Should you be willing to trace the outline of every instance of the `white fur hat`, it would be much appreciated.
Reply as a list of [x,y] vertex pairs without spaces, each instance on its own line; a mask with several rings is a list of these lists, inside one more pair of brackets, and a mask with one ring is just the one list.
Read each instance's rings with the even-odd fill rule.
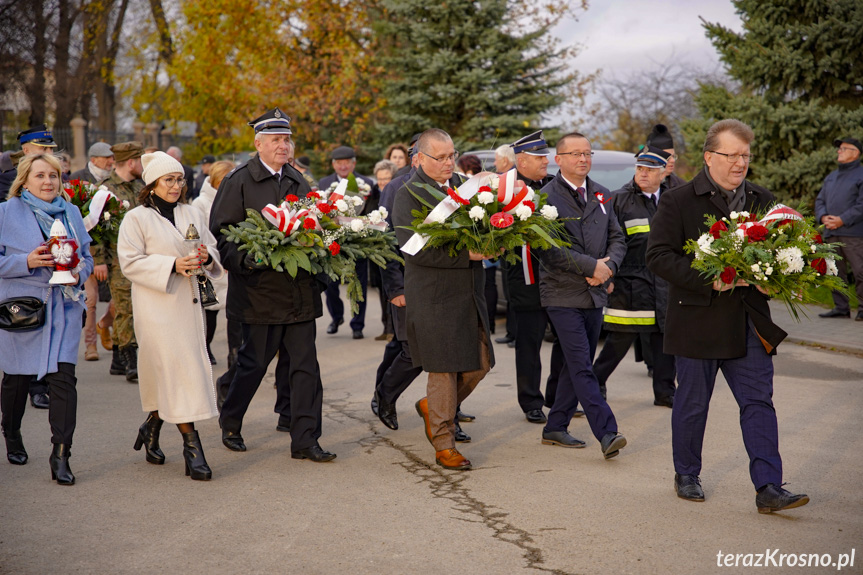
[[158,151],[152,153],[142,155],[143,172],[142,177],[146,185],[148,185],[155,181],[160,177],[170,173],[175,173],[184,174],[184,170],[182,164],[164,152]]

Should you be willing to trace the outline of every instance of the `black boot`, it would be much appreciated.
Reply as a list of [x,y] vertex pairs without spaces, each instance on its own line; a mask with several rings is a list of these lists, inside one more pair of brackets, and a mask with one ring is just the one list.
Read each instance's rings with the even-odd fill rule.
[[190,476],[194,480],[211,480],[212,473],[205,459],[198,433],[196,430],[188,433],[182,433],[184,445],[183,452],[186,470],[186,476]]
[[145,446],[145,456],[147,461],[153,464],[162,465],[165,461],[165,457],[159,446],[159,436],[163,421],[151,412],[145,422],[140,426],[139,431],[134,447],[136,451],[140,450],[142,446]]
[[108,372],[112,375],[124,375],[126,372],[126,366],[122,355],[117,345],[112,346],[112,361]]
[[23,465],[27,463],[28,459],[28,455],[24,447],[20,429],[13,431],[3,431],[6,445],[8,463],[18,465]]
[[126,367],[125,375],[127,381],[137,383],[138,379],[137,362],[137,347],[133,345],[129,345],[119,349],[124,359]]
[[52,479],[56,480],[59,485],[73,485],[75,482],[75,478],[69,466],[70,446],[65,444],[54,444],[51,456],[49,457],[49,461],[51,469]]

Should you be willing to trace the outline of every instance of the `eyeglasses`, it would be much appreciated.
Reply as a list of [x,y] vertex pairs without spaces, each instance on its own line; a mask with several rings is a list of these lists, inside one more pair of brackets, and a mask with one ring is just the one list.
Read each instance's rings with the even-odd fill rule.
[[571,155],[577,159],[581,158],[590,159],[596,152],[591,151],[589,152],[570,152],[564,153],[558,152],[557,155],[565,156],[566,155]]
[[678,159],[678,154],[672,154],[670,157],[671,159],[676,160]]
[[724,156],[729,163],[733,164],[737,162],[741,157],[744,161],[744,163],[750,163],[754,158],[754,156],[750,154],[728,154],[715,151],[708,151],[711,153],[719,155]]
[[838,149],[837,147],[837,152],[842,152],[857,151],[857,148],[851,147],[839,147]]
[[170,188],[176,185],[180,188],[184,187],[186,184],[186,180],[182,178],[178,179],[173,177],[167,177],[162,181]]
[[420,153],[440,163],[455,162],[459,156],[459,152],[455,151],[454,153],[443,158],[438,158],[430,155],[424,152],[420,151]]

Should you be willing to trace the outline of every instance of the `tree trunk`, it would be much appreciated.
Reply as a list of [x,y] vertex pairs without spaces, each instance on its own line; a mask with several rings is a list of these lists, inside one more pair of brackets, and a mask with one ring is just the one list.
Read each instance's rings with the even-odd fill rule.
[[32,23],[33,37],[33,76],[28,80],[25,90],[30,106],[30,116],[29,121],[31,126],[45,122],[46,116],[45,69],[47,42],[45,38],[46,20],[44,12],[44,0],[31,0],[33,19]]

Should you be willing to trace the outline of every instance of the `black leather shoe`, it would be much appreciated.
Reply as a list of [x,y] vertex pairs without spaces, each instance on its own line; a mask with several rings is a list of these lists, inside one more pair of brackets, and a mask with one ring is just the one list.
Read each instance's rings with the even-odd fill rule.
[[291,417],[282,415],[280,415],[278,419],[278,424],[277,422],[276,430],[280,432],[291,432]]
[[374,415],[378,416],[379,412],[379,405],[378,398],[379,396],[377,391],[375,391],[373,395],[373,397],[370,404],[371,405],[371,409],[374,414]]
[[458,420],[455,423],[455,431],[454,438],[456,442],[464,443],[468,443],[472,440],[470,436],[463,431],[460,426]]
[[25,465],[28,460],[28,455],[24,447],[20,429],[15,431],[4,431],[3,434],[5,439],[7,454],[7,459],[11,464],[18,465]]
[[59,485],[73,485],[75,482],[75,478],[69,466],[70,446],[65,444],[54,444],[52,452],[49,458],[49,462],[52,476],[52,480],[56,480]]
[[516,347],[516,343],[513,339],[513,341],[507,342],[507,344],[506,344],[508,348],[514,348]]
[[625,437],[621,434],[616,432],[610,432],[604,436],[601,442],[601,446],[605,459],[613,458],[619,454],[619,450],[627,444]]
[[585,414],[583,410],[577,409],[574,412],[572,417],[575,418],[580,418],[585,416]]
[[292,452],[291,457],[294,459],[307,459],[316,462],[327,462],[337,458],[336,454],[324,450],[318,445],[314,445],[308,448],[302,449],[296,452]]
[[820,318],[850,318],[850,311],[843,312],[834,308],[826,312],[818,314]]
[[667,397],[657,398],[653,402],[655,406],[664,406],[669,408],[673,408],[673,404],[674,396],[665,396]]
[[506,335],[506,336],[495,338],[495,342],[499,344],[507,344],[515,341],[513,337]]
[[695,475],[682,475],[675,473],[674,482],[675,489],[678,497],[686,500],[698,502],[704,502],[705,497],[699,477]]
[[352,338],[356,340],[358,339],[362,339],[365,337],[364,336],[361,330],[353,330],[352,334]]
[[473,422],[476,418],[476,416],[464,413],[460,410],[458,410],[456,416],[457,422]]
[[543,430],[541,443],[547,445],[555,445],[570,448],[584,448],[586,443],[572,436],[566,431],[544,432]]
[[48,394],[44,393],[39,393],[31,395],[30,400],[31,405],[35,408],[42,409],[48,409],[50,406],[50,400]]
[[182,433],[183,443],[183,454],[185,462],[185,475],[190,477],[194,480],[209,481],[212,477],[212,472],[207,463],[205,458],[197,429],[187,433]]
[[805,494],[793,494],[785,490],[781,486],[777,486],[771,483],[766,485],[761,492],[756,495],[756,505],[759,513],[766,514],[787,509],[791,509],[805,505],[809,502],[809,497]]
[[378,409],[377,414],[381,422],[388,428],[392,430],[398,430],[398,422],[396,408],[395,404],[388,403],[382,400],[377,392],[374,393],[378,403]]
[[147,420],[140,426],[138,435],[134,444],[133,449],[138,451],[145,446],[145,458],[147,462],[159,465],[164,464],[165,460],[165,455],[161,450],[159,444],[160,431],[164,421],[155,415],[155,412],[151,412],[148,416]]
[[547,422],[547,418],[541,409],[528,410],[530,411],[525,412],[525,417],[528,422],[539,424],[543,424]]
[[222,442],[227,448],[233,451],[242,452],[247,450],[240,432],[235,432],[222,429]]
[[857,314],[855,318],[855,321],[863,321],[863,309],[859,309]]
[[344,323],[344,319],[340,317],[340,319],[332,321],[329,325],[326,330],[327,334],[333,334],[337,333],[339,326]]

